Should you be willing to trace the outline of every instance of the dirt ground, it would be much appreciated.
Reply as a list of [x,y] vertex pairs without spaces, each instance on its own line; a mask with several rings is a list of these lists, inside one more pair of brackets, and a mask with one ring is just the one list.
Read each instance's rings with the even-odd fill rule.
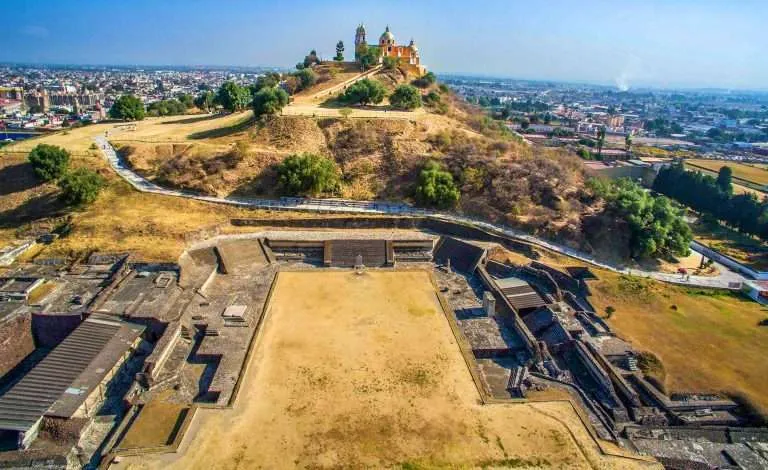
[[567,402],[483,406],[426,271],[373,272],[360,276],[348,271],[326,272],[282,272],[240,395],[233,410],[200,410],[179,456],[148,456],[123,460],[122,468],[446,468],[489,466],[525,468],[631,468],[639,464],[631,460],[602,457]]

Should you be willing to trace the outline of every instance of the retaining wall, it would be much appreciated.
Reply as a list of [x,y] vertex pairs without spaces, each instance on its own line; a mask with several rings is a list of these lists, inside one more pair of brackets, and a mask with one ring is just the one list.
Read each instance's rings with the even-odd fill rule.
[[23,314],[6,320],[0,325],[0,376],[3,376],[17,365],[27,356],[35,350],[35,345],[32,332],[32,325],[31,316],[27,314]]

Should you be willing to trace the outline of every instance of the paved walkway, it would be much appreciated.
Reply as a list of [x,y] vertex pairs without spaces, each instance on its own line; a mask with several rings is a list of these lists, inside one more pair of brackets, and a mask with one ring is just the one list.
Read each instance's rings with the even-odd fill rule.
[[546,240],[512,229],[496,225],[474,218],[416,208],[403,204],[398,204],[363,201],[345,201],[330,199],[293,198],[267,199],[203,196],[192,192],[163,188],[134,173],[120,158],[104,136],[97,136],[94,140],[113,169],[136,189],[140,191],[178,197],[183,197],[208,202],[267,209],[326,212],[432,216],[430,217],[472,225],[487,231],[505,235],[579,260],[611,271],[649,278],[672,283],[700,287],[729,288],[738,288],[745,278],[722,265],[714,263],[720,274],[712,277],[700,276],[691,276],[687,279],[678,274],[622,268],[601,262],[582,252],[560,244]]

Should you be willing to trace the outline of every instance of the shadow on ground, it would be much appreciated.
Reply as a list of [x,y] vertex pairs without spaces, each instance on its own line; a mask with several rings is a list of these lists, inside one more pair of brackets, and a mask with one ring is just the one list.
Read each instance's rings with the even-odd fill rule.
[[31,163],[25,162],[5,167],[0,170],[0,196],[2,196],[31,189],[40,184],[32,169]]
[[188,138],[196,140],[224,137],[241,132],[246,131],[256,123],[256,119],[252,117],[243,120],[232,125],[189,134]]

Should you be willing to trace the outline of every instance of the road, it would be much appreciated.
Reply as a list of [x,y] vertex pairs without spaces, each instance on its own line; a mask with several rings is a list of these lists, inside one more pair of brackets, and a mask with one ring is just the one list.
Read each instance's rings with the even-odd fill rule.
[[681,275],[654,271],[646,271],[615,266],[599,261],[586,254],[572,248],[506,227],[498,226],[482,220],[459,215],[422,209],[403,204],[396,204],[367,201],[343,201],[328,199],[283,198],[278,200],[268,199],[204,196],[190,192],[160,187],[132,171],[119,157],[114,149],[104,136],[96,136],[94,140],[108,162],[117,174],[139,191],[177,197],[183,197],[207,202],[256,208],[322,212],[383,214],[425,216],[472,225],[490,232],[501,234],[571,257],[592,265],[615,272],[650,278],[671,283],[698,287],[733,288],[746,279],[742,276],[717,263],[714,263],[720,274],[716,276],[692,276],[685,278]]

